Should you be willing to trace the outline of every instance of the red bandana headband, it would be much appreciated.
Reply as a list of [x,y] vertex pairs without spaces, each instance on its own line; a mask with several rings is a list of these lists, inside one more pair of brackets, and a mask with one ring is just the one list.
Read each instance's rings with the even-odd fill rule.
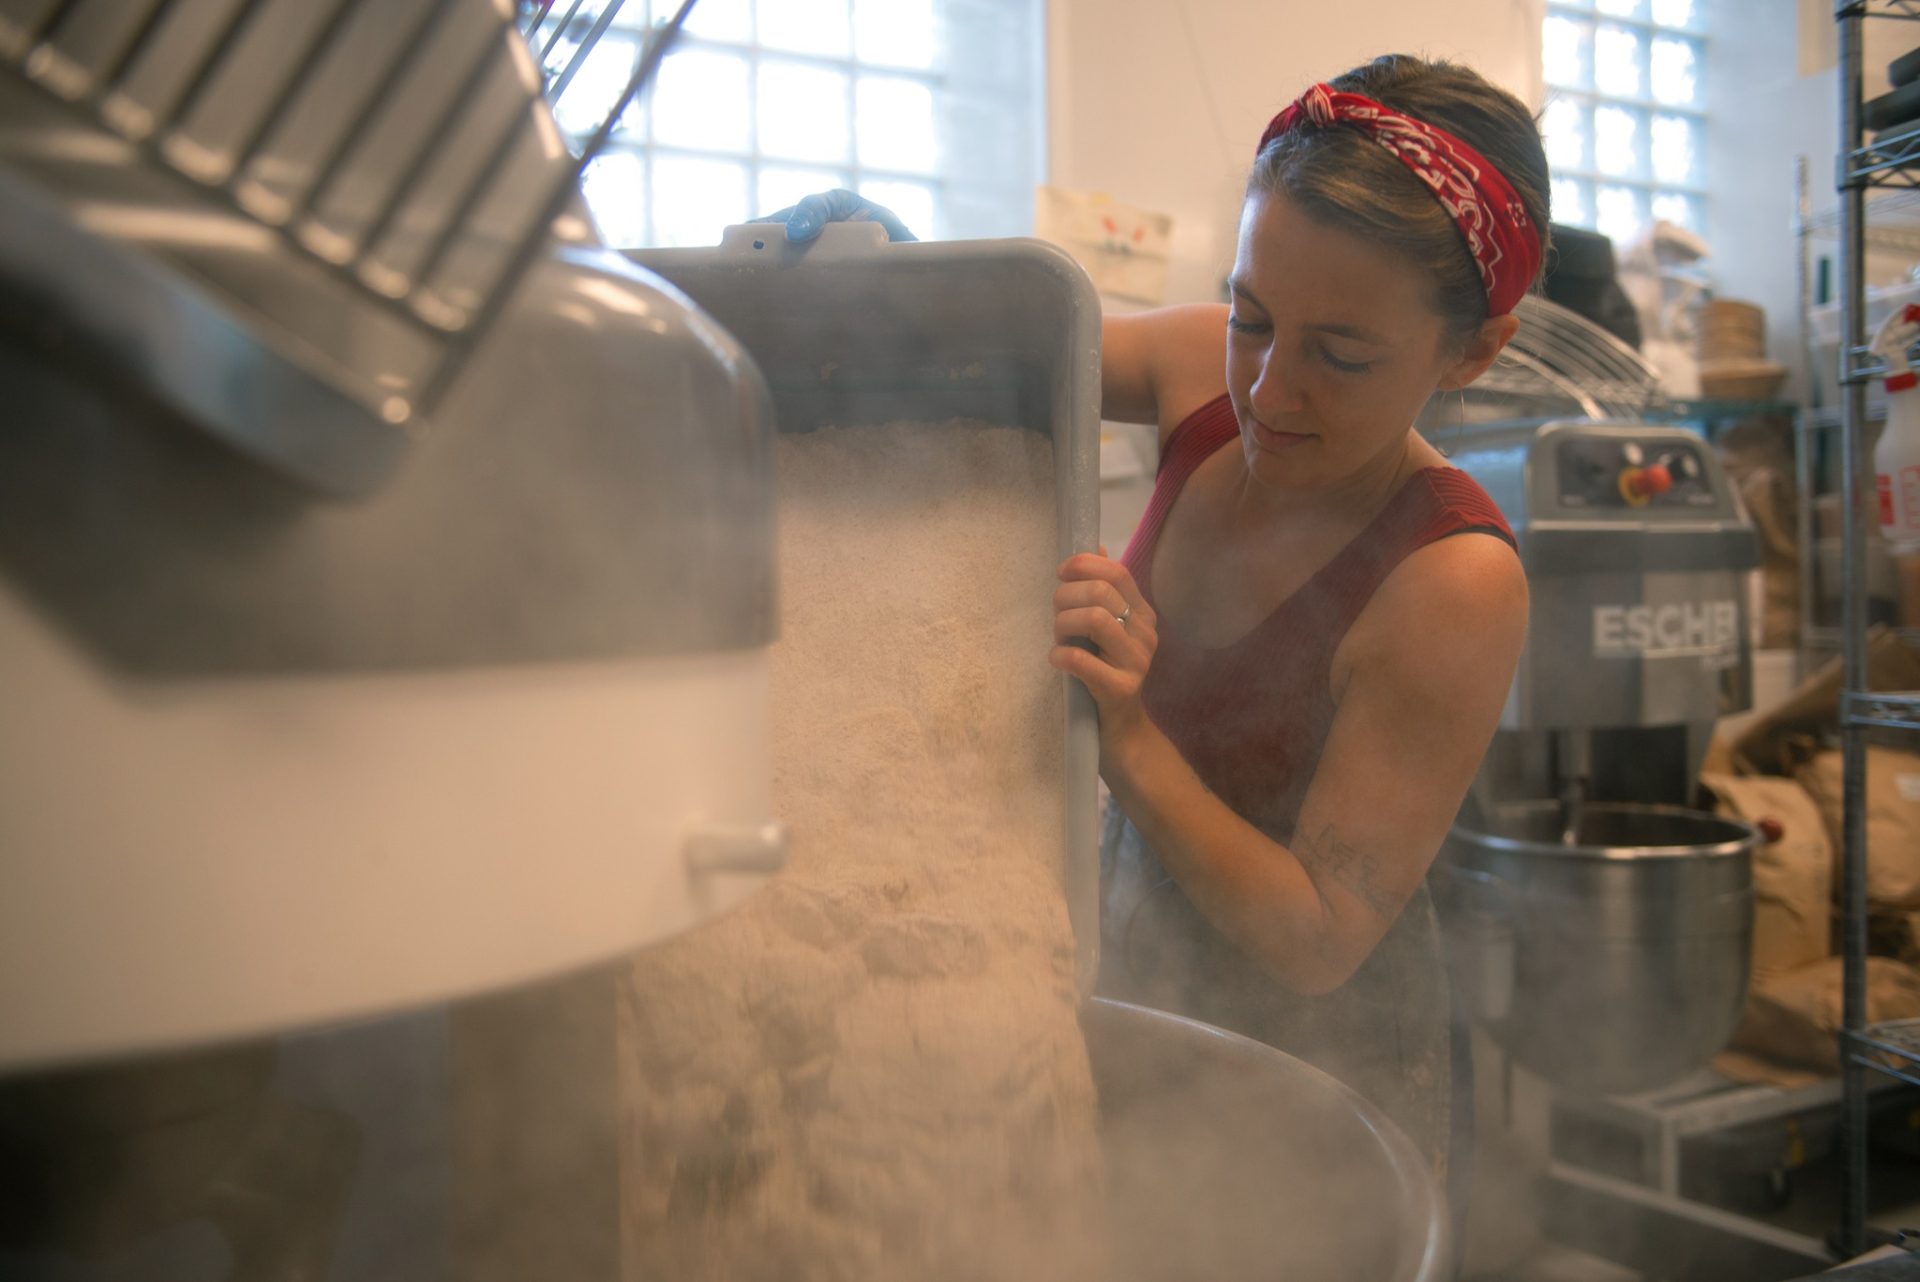
[[1393,154],[1430,189],[1455,222],[1479,268],[1487,294],[1490,316],[1509,314],[1529,289],[1540,267],[1540,244],[1521,199],[1499,171],[1466,142],[1428,124],[1396,112],[1362,95],[1342,92],[1320,82],[1275,117],[1262,136],[1257,152],[1304,121],[1322,127],[1343,123],[1358,129]]

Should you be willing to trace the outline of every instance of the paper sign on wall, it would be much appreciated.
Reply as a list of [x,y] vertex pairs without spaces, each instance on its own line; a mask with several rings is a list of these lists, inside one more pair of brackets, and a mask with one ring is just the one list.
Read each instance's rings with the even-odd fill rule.
[[1088,273],[1100,295],[1151,304],[1163,303],[1166,298],[1172,216],[1124,205],[1105,195],[1042,185],[1036,192],[1036,235],[1065,249]]

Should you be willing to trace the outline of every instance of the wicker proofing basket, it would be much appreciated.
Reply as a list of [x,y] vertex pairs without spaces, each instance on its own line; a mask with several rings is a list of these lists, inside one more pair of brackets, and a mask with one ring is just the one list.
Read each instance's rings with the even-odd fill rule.
[[1724,362],[1704,362],[1700,369],[1701,393],[1706,399],[1759,401],[1771,399],[1778,394],[1786,373],[1784,367],[1772,362],[1747,360]]

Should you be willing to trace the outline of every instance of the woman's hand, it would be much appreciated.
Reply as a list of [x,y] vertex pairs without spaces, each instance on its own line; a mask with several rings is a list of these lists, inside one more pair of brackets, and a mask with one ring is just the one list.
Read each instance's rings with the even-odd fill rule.
[[1054,595],[1055,617],[1051,665],[1083,682],[1098,706],[1103,755],[1108,757],[1149,725],[1139,695],[1157,646],[1157,620],[1126,567],[1106,556],[1104,547],[1099,554],[1079,554],[1064,561],[1057,572],[1061,582]]

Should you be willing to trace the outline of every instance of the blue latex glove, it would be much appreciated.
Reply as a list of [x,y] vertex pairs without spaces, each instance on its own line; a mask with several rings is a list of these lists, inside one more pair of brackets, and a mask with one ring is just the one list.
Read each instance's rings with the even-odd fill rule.
[[835,189],[807,195],[793,206],[753,220],[757,222],[777,222],[786,224],[789,242],[807,242],[817,237],[828,222],[874,221],[880,224],[892,242],[910,242],[918,240],[893,212],[846,189]]

